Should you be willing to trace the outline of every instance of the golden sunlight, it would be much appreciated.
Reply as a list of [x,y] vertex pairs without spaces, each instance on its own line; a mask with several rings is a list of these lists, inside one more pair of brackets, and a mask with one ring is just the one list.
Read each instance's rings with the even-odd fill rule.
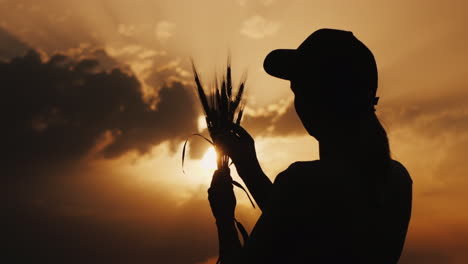
[[198,125],[198,131],[200,131],[200,132],[206,129],[207,129],[206,121],[207,123],[205,116],[199,116],[198,121],[197,119]]
[[202,168],[212,170],[217,168],[217,155],[215,150],[214,147],[210,147],[206,152],[201,160],[201,162]]

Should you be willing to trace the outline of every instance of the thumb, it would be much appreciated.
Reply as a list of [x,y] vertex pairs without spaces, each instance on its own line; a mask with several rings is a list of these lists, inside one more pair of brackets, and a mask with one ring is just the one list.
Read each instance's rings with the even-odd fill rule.
[[241,138],[252,140],[253,140],[252,136],[241,126],[235,126],[233,130],[235,134],[236,134]]

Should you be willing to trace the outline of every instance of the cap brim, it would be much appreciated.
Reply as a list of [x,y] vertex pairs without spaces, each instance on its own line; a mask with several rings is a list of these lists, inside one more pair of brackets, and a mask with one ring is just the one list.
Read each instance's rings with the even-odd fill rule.
[[264,61],[263,67],[267,73],[275,77],[287,80],[291,80],[296,64],[297,66],[298,51],[295,49],[278,49],[274,50],[267,55]]

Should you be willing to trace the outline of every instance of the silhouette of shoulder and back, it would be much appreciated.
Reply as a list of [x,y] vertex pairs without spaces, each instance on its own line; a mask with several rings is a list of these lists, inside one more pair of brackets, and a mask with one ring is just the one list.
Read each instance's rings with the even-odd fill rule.
[[332,171],[318,161],[294,163],[286,170],[277,176],[274,185],[270,203],[264,210],[245,246],[247,263],[397,263],[403,247],[411,211],[411,180],[405,168],[398,162],[392,161],[390,180],[384,189],[386,202],[383,206],[375,208],[366,198],[350,177],[348,180],[336,176],[336,174],[345,174],[352,178],[352,168],[342,167]]

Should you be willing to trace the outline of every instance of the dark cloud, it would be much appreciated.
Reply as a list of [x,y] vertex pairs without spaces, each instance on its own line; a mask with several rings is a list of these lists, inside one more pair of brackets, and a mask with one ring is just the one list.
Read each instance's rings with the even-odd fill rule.
[[96,73],[99,72],[110,71],[117,68],[131,75],[131,71],[128,65],[124,65],[115,58],[109,55],[105,49],[101,48],[97,48],[91,45],[87,44],[82,44],[77,48],[72,48],[63,52],[67,60],[72,64],[77,61],[84,61],[89,60],[98,63],[94,63],[93,68]]
[[[153,190],[117,185],[116,175],[108,175],[112,169],[106,168],[104,181],[96,181],[104,172],[86,169],[88,160],[81,158],[97,155],[102,158],[115,158],[129,151],[145,153],[153,146],[169,141],[174,149],[186,136],[197,129],[197,112],[192,91],[182,83],[173,82],[160,88],[157,98],[144,98],[139,80],[134,75],[113,66],[102,67],[99,62],[108,55],[97,52],[94,56],[56,54],[45,60],[35,51],[31,50],[25,55],[0,63],[0,81],[3,99],[0,108],[2,119],[1,137],[3,142],[4,164],[2,175],[8,188],[4,194],[6,198],[0,205],[7,218],[8,231],[4,237],[8,244],[8,259],[14,259],[19,263],[39,262],[43,263],[155,263],[193,263],[203,261],[216,254],[216,236],[209,209],[204,197],[195,196],[181,204],[172,193],[161,186]],[[173,255],[174,250],[185,253]],[[115,62],[108,58],[111,66]]]
[[100,67],[98,58],[86,56],[80,59],[65,55],[54,55],[45,60],[34,50],[25,55],[0,64],[0,81],[3,100],[0,109],[3,123],[0,134],[3,142],[4,163],[6,167],[2,174],[7,177],[5,198],[0,205],[7,218],[4,225],[9,227],[3,238],[8,243],[6,259],[13,259],[18,263],[38,262],[43,263],[194,263],[201,262],[216,255],[217,247],[216,231],[206,198],[194,193],[191,198],[183,201],[170,189],[163,186],[142,187],[137,185],[127,186],[119,183],[118,175],[112,175],[113,168],[97,171],[87,168],[88,160],[81,159],[91,154],[106,158],[117,157],[129,151],[144,153],[153,146],[169,141],[174,149],[189,133],[197,131],[198,113],[191,88],[179,82],[172,82],[160,88],[156,98],[143,98],[141,85],[136,77],[117,68],[104,70]]
[[0,28],[0,60],[8,60],[14,57],[19,55],[23,55],[25,53],[30,49],[28,45],[22,41],[6,30],[1,27]]
[[0,84],[2,88],[2,99],[1,110],[3,118],[1,136],[7,142],[3,152],[7,154],[9,163],[14,167],[35,163],[49,166],[63,161],[79,159],[101,144],[99,153],[107,157],[116,157],[132,150],[144,153],[153,146],[165,141],[172,142],[174,146],[197,128],[197,109],[194,105],[194,94],[181,83],[174,82],[161,88],[155,105],[143,98],[140,83],[135,76],[116,69],[109,71],[95,70],[99,63],[96,59],[84,59],[76,61],[64,55],[55,55],[44,62],[36,51],[31,51],[24,56],[15,58],[8,62],[0,62]]
[[144,82],[150,85],[156,90],[158,90],[162,87],[174,81],[181,79],[179,75],[181,73],[175,71],[181,71],[181,69],[177,64],[179,63],[175,61],[168,61],[167,64],[151,71],[145,79]]

